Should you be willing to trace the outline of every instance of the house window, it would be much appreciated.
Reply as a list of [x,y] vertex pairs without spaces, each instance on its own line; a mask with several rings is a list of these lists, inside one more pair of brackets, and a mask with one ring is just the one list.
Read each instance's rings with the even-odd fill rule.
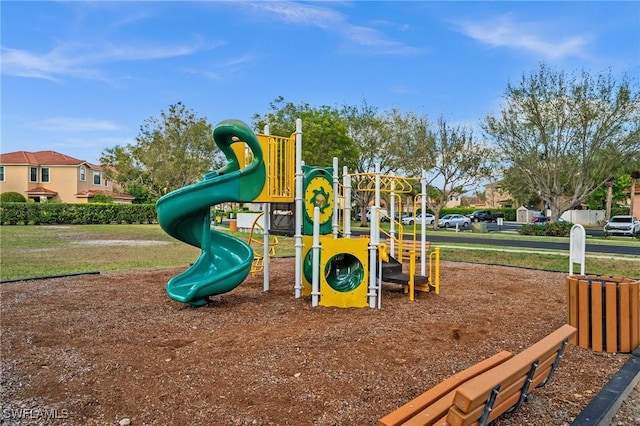
[[86,181],[86,170],[85,166],[81,166],[80,169],[80,181]]
[[94,171],[93,178],[93,184],[96,185],[100,185],[101,181],[101,177],[100,172]]
[[30,182],[37,182],[37,167],[30,167]]
[[0,166],[0,181],[4,182],[5,180],[5,171],[4,166]]
[[104,181],[104,186],[107,187],[108,187],[109,182],[108,179],[105,178]]
[[47,167],[43,168],[41,168],[41,182],[50,182],[50,169]]

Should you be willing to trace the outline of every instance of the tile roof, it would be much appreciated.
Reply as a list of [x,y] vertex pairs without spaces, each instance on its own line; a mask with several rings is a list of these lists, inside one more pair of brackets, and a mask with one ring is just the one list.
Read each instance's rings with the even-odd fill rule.
[[54,195],[58,194],[58,192],[48,189],[44,187],[39,187],[31,189],[30,189],[25,192],[28,194],[47,194]]
[[[640,185],[636,185],[634,189],[635,196],[640,195]],[[631,192],[631,186],[627,187],[624,192],[630,194]]]
[[75,165],[86,164],[93,168],[100,168],[100,166],[93,165],[83,160],[77,159],[55,151],[39,151],[35,152],[19,151],[1,154],[0,155],[0,164],[20,164],[43,165]]
[[76,196],[89,198],[95,195],[99,194],[103,194],[110,197],[114,198],[125,199],[130,199],[132,200],[136,198],[128,194],[120,193],[116,193],[111,191],[101,190],[86,190],[73,194]]

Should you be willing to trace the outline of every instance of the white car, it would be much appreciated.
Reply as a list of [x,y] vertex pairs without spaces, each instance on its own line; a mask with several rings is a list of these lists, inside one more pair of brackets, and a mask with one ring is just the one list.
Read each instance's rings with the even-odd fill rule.
[[[388,214],[387,210],[383,208],[379,208],[378,211],[378,217],[382,222],[388,221]],[[371,215],[372,213],[371,209],[367,209],[366,216],[367,219],[370,223],[371,219]]]
[[458,226],[460,228],[467,228],[470,226],[471,222],[470,218],[467,217],[460,214],[449,214],[444,216],[438,220],[438,227],[442,227],[446,228]]
[[[411,216],[403,217],[402,220],[402,224],[405,225],[412,225],[414,222],[418,224],[421,224],[422,219],[422,215],[418,214],[420,215],[415,216]],[[429,213],[425,213],[425,220],[426,224],[431,225],[435,220],[435,216]]]
[[604,227],[604,232],[606,236],[608,234],[613,235],[623,235],[636,236],[640,235],[640,221],[636,218],[630,215],[618,215],[610,218],[606,223]]

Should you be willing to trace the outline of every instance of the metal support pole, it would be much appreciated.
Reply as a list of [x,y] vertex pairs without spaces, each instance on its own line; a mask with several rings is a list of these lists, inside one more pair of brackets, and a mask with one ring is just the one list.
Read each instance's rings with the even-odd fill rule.
[[332,227],[332,231],[334,238],[338,238],[338,212],[339,208],[338,203],[339,185],[338,170],[338,158],[333,156],[333,208]]
[[312,273],[312,289],[311,293],[312,299],[312,307],[317,307],[319,302],[320,290],[320,285],[319,281],[320,277],[320,251],[321,247],[319,239],[320,215],[320,207],[314,207],[313,230],[313,243],[312,248],[313,252]]
[[303,244],[302,239],[303,217],[303,184],[302,161],[302,123],[301,119],[296,119],[295,146],[296,167],[295,180],[295,232],[294,236],[295,244],[295,298],[300,298],[302,289],[302,254]]
[[[369,287],[368,291],[369,301],[369,308],[376,308],[377,282],[377,253],[379,238],[376,223],[377,225],[378,213],[377,209],[374,205],[371,209],[371,227],[369,249]],[[376,228],[375,233],[374,228]]]
[[270,224],[270,203],[263,203],[263,209],[264,213],[263,218],[264,225],[263,254],[263,291],[266,292],[270,290],[270,268],[269,270],[270,262],[270,236],[269,232]]
[[426,222],[426,209],[427,187],[427,180],[426,171],[422,169],[421,178],[421,210],[422,214],[421,223],[422,227],[421,232],[421,275],[426,277],[426,235],[427,231]]
[[[394,222],[395,214],[396,203],[395,184],[395,180],[391,181],[390,203],[390,207],[389,211],[390,217],[390,232],[389,230],[390,238],[390,243],[389,252],[393,256],[395,256],[395,239],[396,235],[395,228],[395,220]],[[399,236],[402,238],[402,235]]]
[[379,242],[379,214],[378,210],[380,203],[380,164],[376,162],[375,169],[375,204],[371,209],[370,238],[369,250],[370,254],[370,262],[369,269],[370,273],[369,282],[369,304],[370,308],[376,308],[377,284],[377,253]]
[[343,174],[344,198],[345,202],[344,211],[344,238],[351,238],[351,177],[348,173],[348,169],[346,165],[343,168]]
[[[269,232],[270,226],[270,203],[265,202],[263,205],[263,213],[264,211],[263,220],[264,227],[263,242],[263,291],[266,292],[270,290],[270,256],[270,236]],[[267,123],[264,127],[263,134],[270,135],[270,127]],[[270,157],[268,153],[264,157],[269,158]],[[271,149],[268,145],[267,150]]]

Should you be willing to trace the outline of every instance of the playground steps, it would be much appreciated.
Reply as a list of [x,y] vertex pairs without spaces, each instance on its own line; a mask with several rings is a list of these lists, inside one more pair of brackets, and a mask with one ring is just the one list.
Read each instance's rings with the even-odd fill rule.
[[[402,264],[393,257],[389,256],[389,262],[382,261],[382,281],[392,283],[404,285],[408,284],[410,279],[409,275],[404,273]],[[428,278],[420,275],[414,275],[414,281],[416,285],[423,285],[428,283]]]
[[[402,256],[405,261],[409,259],[410,252],[413,251],[415,256],[415,260],[421,260],[421,241],[404,240],[402,246]],[[428,257],[431,250],[431,241],[425,241],[425,249]],[[391,245],[391,239],[387,239],[386,243],[389,248]],[[398,248],[398,244],[396,241],[396,251]]]

